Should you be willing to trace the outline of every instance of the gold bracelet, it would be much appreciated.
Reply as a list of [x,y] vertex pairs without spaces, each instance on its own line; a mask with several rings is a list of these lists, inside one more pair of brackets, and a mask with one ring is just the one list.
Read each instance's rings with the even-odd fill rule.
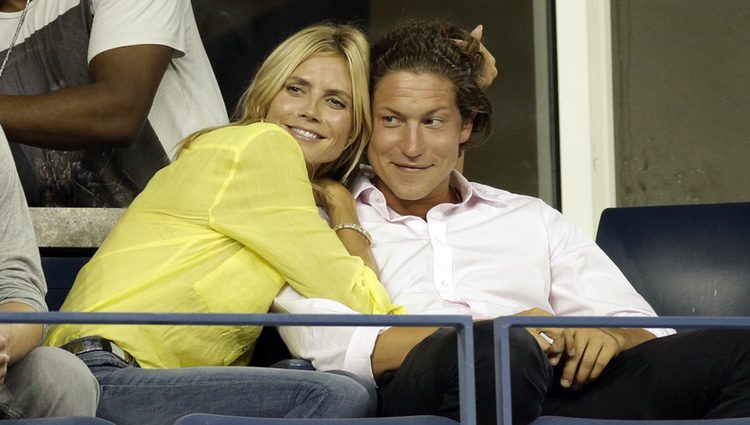
[[344,223],[342,224],[338,224],[332,227],[333,230],[337,232],[343,229],[348,229],[353,230],[361,234],[367,241],[370,246],[372,243],[372,238],[369,232],[362,227],[361,225],[353,223]]

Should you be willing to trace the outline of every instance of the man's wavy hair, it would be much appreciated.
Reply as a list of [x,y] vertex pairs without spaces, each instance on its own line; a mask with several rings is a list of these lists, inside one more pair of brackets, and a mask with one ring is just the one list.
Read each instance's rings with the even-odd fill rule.
[[371,48],[371,66],[370,91],[372,96],[379,82],[390,72],[403,71],[414,73],[433,73],[444,77],[453,83],[458,108],[464,121],[473,120],[473,134],[480,133],[479,137],[473,135],[468,142],[461,145],[461,150],[482,144],[490,134],[492,109],[490,101],[477,82],[485,61],[479,50],[480,43],[470,36],[469,32],[455,25],[438,20],[426,21],[418,21],[412,20],[401,24],[380,38]]

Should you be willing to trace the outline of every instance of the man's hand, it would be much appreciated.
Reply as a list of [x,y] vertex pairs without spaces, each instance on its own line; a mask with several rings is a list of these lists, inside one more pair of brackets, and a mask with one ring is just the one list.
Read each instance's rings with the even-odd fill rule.
[[471,36],[480,42],[480,53],[484,59],[484,64],[477,82],[480,87],[484,89],[490,86],[499,73],[496,65],[496,61],[494,57],[486,48],[483,43],[481,43],[483,32],[483,27],[480,23],[470,34]]
[[[543,351],[547,356],[551,365],[556,367],[562,360],[564,365],[560,383],[562,387],[577,389],[599,377],[609,362],[621,352],[641,343],[654,338],[653,334],[643,329],[606,328],[526,328],[538,342]],[[533,308],[516,314],[518,316],[553,316],[553,314],[540,308]]]
[[566,329],[565,336],[566,356],[560,383],[563,388],[572,388],[577,389],[599,377],[602,372],[612,359],[623,350],[617,339],[608,331],[598,328],[577,328],[575,329]]
[[[536,340],[542,350],[547,356],[549,361],[552,366],[556,366],[564,354],[567,328],[525,328]],[[553,316],[553,314],[545,310],[536,307],[516,314],[516,316]]]

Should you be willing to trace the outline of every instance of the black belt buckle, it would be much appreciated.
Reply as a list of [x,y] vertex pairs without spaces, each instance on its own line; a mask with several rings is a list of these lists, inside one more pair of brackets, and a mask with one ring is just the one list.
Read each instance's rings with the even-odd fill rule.
[[139,367],[138,363],[134,357],[111,341],[105,338],[97,336],[88,336],[86,337],[80,338],[67,343],[61,347],[61,348],[66,350],[77,356],[85,353],[102,351],[112,353],[129,365]]

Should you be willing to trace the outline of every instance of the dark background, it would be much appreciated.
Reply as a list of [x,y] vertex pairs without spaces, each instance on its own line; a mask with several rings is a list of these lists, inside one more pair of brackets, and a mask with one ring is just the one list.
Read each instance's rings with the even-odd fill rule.
[[[231,117],[238,98],[247,86],[259,64],[275,45],[288,35],[310,24],[326,20],[337,22],[355,22],[372,37],[377,37],[403,18],[440,18],[452,21],[470,30],[480,23],[484,25],[484,43],[497,59],[501,75],[489,90],[494,109],[494,130],[490,139],[483,145],[467,153],[465,173],[469,179],[519,193],[542,197],[555,206],[557,179],[555,168],[556,160],[546,157],[540,168],[538,155],[551,156],[553,151],[541,141],[543,149],[539,149],[537,133],[537,95],[535,85],[535,63],[533,6],[547,3],[542,0],[466,0],[462,1],[440,0],[413,0],[407,1],[385,0],[360,1],[341,0],[192,0],[196,18],[208,54],[213,66]],[[549,116],[542,116],[541,120],[550,121]]]

